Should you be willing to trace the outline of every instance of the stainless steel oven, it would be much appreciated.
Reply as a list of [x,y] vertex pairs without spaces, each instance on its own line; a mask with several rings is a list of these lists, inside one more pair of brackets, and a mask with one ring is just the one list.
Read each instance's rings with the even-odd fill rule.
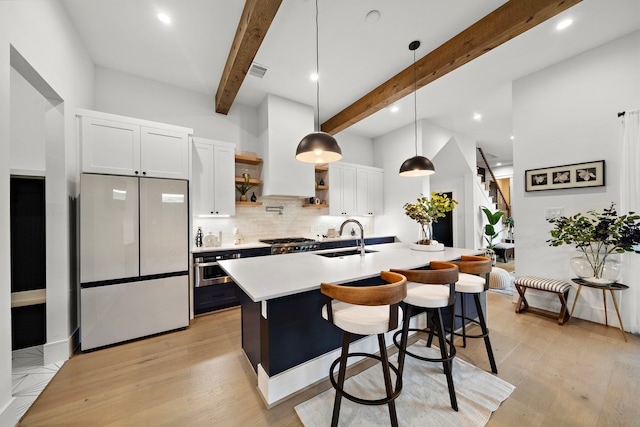
[[219,266],[218,261],[222,260],[235,259],[240,258],[240,253],[238,252],[224,254],[196,257],[194,260],[195,278],[194,285],[196,288],[223,284],[233,282],[232,278],[228,276],[226,272]]

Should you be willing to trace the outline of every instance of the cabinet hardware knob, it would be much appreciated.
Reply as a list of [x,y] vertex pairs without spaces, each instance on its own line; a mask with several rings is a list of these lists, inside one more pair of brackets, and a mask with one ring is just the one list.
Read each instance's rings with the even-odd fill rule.
[[143,172],[143,175],[146,175],[146,172]]
[[136,175],[140,173],[138,171],[134,171],[134,172]]

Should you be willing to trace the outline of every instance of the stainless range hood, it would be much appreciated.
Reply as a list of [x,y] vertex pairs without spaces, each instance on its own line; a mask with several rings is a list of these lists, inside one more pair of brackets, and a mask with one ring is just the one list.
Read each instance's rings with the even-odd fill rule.
[[260,142],[262,148],[263,166],[262,177],[263,183],[262,198],[288,199],[307,198],[315,195],[315,177],[313,164],[299,162],[295,158],[296,149],[298,144],[303,137],[314,130],[314,111],[312,107],[273,95],[268,95],[258,109],[259,120]]

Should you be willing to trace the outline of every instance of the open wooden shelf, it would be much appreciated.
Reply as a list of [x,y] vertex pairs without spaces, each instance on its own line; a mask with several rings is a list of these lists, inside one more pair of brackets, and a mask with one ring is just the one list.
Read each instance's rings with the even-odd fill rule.
[[316,188],[317,191],[324,190],[328,190],[329,187],[326,185],[318,185]]
[[303,204],[302,207],[305,208],[317,208],[315,209],[328,208],[329,206],[329,205],[325,203],[326,204]]
[[241,155],[237,155],[236,153],[235,158],[235,162],[239,163],[255,165],[261,164],[263,160],[261,158],[249,156]]
[[236,206],[260,206],[264,203],[260,202],[242,201],[236,201]]
[[[255,179],[251,178],[250,180],[249,178],[249,183],[253,184],[258,185],[262,184],[262,181],[258,179]],[[242,177],[235,177],[235,182],[238,183],[244,183],[244,178]]]
[[316,165],[315,168],[315,172],[327,172],[329,168],[330,167],[326,164],[321,164],[323,165]]

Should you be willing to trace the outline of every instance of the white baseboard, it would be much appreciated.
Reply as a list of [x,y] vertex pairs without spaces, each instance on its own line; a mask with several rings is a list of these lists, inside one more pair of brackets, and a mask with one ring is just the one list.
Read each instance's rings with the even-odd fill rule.
[[78,344],[79,330],[77,327],[69,338],[57,341],[45,343],[43,347],[44,363],[45,366],[53,363],[66,361],[70,358]]
[[17,417],[16,398],[11,397],[8,402],[6,406],[0,411],[0,427],[12,427],[16,426],[18,421]]

